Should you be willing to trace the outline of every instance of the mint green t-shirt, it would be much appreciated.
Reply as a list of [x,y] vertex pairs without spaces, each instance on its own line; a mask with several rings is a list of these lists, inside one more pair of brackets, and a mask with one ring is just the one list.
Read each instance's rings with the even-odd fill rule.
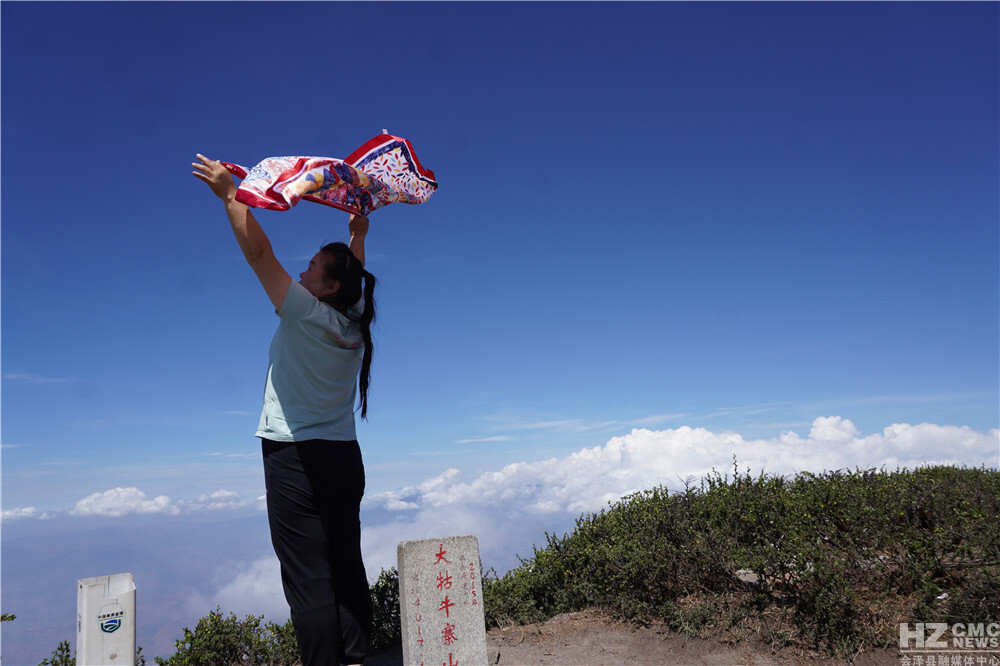
[[[268,367],[263,406],[256,436],[276,441],[288,442],[318,439],[347,441],[356,439],[354,412],[357,395],[357,380],[362,360],[364,345],[360,325],[330,306],[317,300],[304,286],[293,281],[281,306],[277,311],[280,321],[269,348]],[[355,308],[351,316],[360,314]]]

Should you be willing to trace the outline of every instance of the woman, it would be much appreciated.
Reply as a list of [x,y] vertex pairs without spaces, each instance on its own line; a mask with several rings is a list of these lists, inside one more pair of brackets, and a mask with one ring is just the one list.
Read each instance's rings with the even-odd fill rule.
[[364,488],[364,469],[355,429],[355,401],[365,419],[372,348],[370,327],[375,313],[373,294],[376,279],[364,269],[364,244],[369,225],[367,217],[352,214],[349,220],[350,244],[332,243],[320,249],[296,284],[273,255],[270,242],[246,205],[235,200],[235,181],[222,164],[198,154],[194,172],[223,202],[237,242],[281,319],[271,344],[263,410],[256,435],[262,440],[269,525],[273,545],[281,565],[282,581],[304,666],[361,663],[366,655],[372,618],[372,604],[360,546],[360,504]]

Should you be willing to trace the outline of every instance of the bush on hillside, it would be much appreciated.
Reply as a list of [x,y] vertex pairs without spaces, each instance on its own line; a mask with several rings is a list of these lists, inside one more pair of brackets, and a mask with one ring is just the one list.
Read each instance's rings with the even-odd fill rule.
[[183,637],[175,642],[176,653],[168,659],[154,658],[158,666],[211,666],[262,665],[275,666],[295,663],[298,659],[298,652],[293,625],[290,620],[282,626],[272,622],[262,623],[263,618],[251,614],[240,620],[231,612],[227,618],[217,609],[200,619],[194,631],[184,626]]
[[372,651],[377,651],[396,646],[401,645],[401,626],[398,575],[396,568],[388,570],[382,570],[379,577],[371,587],[373,606],[373,628],[369,646]]
[[793,644],[849,657],[866,647],[895,645],[900,621],[940,622],[985,621],[1000,614],[1000,471],[941,466],[894,472],[864,470],[783,477],[734,472],[732,480],[715,473],[699,485],[671,495],[664,487],[631,495],[598,513],[580,517],[572,534],[559,538],[546,534],[547,543],[505,576],[489,576],[483,589],[489,626],[540,621],[562,612],[602,607],[617,617],[643,623],[658,621],[692,635],[705,630],[726,631],[738,637],[761,632],[777,647]]

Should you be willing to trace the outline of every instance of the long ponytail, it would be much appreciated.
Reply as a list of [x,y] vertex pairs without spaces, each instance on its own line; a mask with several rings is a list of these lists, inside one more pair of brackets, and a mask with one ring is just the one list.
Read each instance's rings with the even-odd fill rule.
[[361,411],[361,418],[366,420],[368,400],[367,396],[370,377],[373,352],[373,345],[371,331],[371,325],[375,319],[375,309],[374,290],[377,279],[369,272],[362,268],[362,275],[364,282],[364,308],[359,319],[364,343],[364,350],[359,377],[359,404]]
[[[359,324],[364,342],[364,349],[358,382],[359,394],[359,406],[362,419],[366,419],[373,347],[371,325],[375,320],[376,310],[374,292],[376,281],[375,277],[363,268],[361,263],[346,244],[337,242],[326,245],[320,250],[329,257],[324,269],[327,279],[340,282],[340,289],[324,301]],[[348,309],[363,297],[364,306],[361,315],[357,318],[347,314]]]

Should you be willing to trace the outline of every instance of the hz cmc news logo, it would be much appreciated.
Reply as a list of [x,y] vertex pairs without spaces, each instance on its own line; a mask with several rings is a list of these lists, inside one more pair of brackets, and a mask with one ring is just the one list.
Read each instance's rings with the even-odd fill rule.
[[917,623],[899,623],[899,646],[902,656],[900,660],[901,666],[1000,666],[1000,622],[978,623]]

